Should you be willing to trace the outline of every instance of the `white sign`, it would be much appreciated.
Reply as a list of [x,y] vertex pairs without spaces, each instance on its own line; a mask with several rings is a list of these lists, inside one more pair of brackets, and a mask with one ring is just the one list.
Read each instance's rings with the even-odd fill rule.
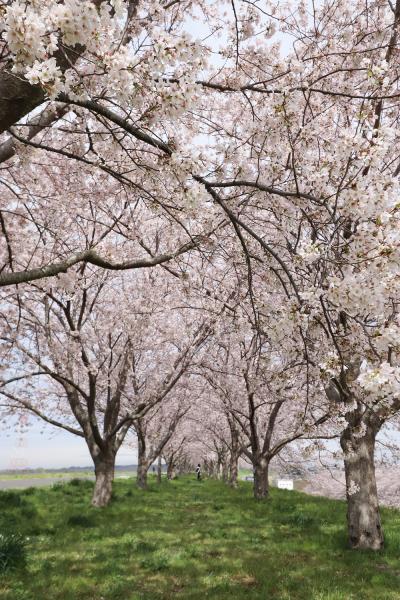
[[285,479],[279,479],[277,482],[277,486],[280,490],[281,489],[293,490],[294,488],[293,480]]

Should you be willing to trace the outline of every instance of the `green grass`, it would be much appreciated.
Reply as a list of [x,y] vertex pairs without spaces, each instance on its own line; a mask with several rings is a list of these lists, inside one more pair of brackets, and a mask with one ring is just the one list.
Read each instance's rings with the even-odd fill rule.
[[[90,478],[94,476],[94,471],[71,471],[69,472],[45,472],[23,473],[0,473],[0,481],[21,480],[59,478],[68,480],[74,478]],[[132,476],[132,471],[116,471],[116,478],[123,477]]]
[[170,482],[164,481],[159,488],[153,481],[148,492],[136,491],[132,480],[116,481],[115,496],[108,509],[100,510],[89,507],[92,482],[84,481],[77,485],[59,484],[47,489],[40,488],[0,493],[0,533],[18,532],[29,538],[26,567],[5,573],[0,579],[0,599],[5,600],[199,600],[211,598],[217,600],[400,600],[400,512],[384,509],[383,516],[387,545],[381,553],[355,552],[346,548],[345,503],[273,488],[269,502],[257,503],[251,498],[251,484],[241,483],[239,490],[231,490],[215,480],[198,482],[189,477]]
[[84,478],[93,476],[93,472],[87,471],[80,471],[74,472],[45,472],[23,473],[4,473],[0,474],[0,481],[2,480],[6,481],[13,480],[36,479],[61,478],[69,479],[79,477]]

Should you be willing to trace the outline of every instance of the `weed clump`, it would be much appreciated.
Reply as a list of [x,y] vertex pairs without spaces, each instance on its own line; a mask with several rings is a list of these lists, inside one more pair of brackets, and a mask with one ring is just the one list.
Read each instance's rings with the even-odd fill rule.
[[140,562],[140,566],[146,569],[150,570],[154,572],[160,571],[166,569],[170,566],[170,561],[168,556],[162,552],[158,552],[160,553],[151,554],[143,558]]
[[8,508],[26,506],[27,502],[22,496],[22,495],[17,492],[9,491],[0,492],[0,506],[3,508]]
[[26,563],[26,548],[28,539],[18,533],[0,533],[0,572],[3,573],[9,570],[15,570],[13,569],[24,567]]
[[67,524],[68,526],[85,528],[92,528],[96,526],[95,522],[94,522],[93,518],[85,515],[71,515],[67,520]]
[[69,481],[69,485],[75,487],[81,488],[84,489],[91,488],[93,484],[92,482],[82,478],[74,478]]

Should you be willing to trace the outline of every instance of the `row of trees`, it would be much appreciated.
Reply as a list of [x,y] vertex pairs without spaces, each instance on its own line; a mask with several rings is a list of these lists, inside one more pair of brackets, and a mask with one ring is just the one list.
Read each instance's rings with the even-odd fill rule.
[[[296,440],[340,438],[346,477],[350,545],[378,550],[383,544],[374,468],[375,436],[388,421],[395,422],[400,410],[399,331],[399,51],[400,1],[332,0],[320,3],[235,0],[230,2],[123,0],[9,0],[1,3],[0,143],[1,311],[2,396],[6,411],[28,411],[85,439],[96,467],[95,505],[109,501],[116,453],[126,435],[135,430],[139,451],[139,481],[143,487],[148,466],[160,453],[185,462],[183,448],[213,448],[213,458],[235,486],[238,456],[243,456],[254,465],[256,498],[268,495],[268,465]],[[204,39],[192,36],[197,27]]]

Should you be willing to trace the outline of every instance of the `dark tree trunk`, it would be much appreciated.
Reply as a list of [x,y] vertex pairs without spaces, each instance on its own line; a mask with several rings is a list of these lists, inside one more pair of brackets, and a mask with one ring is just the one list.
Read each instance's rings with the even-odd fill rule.
[[215,477],[218,479],[222,478],[221,477],[221,469],[222,463],[220,458],[219,456],[216,465]]
[[230,487],[235,488],[237,488],[238,484],[238,462],[239,456],[236,452],[232,451],[230,455],[229,476],[229,483]]
[[171,480],[175,479],[176,476],[174,464],[173,460],[170,460],[167,464],[167,477],[170,481]]
[[227,460],[225,459],[223,459],[221,465],[222,463],[222,479],[224,483],[228,483],[229,479],[229,464]]
[[143,434],[138,432],[138,457],[137,478],[136,483],[138,488],[145,490],[147,489],[147,476],[148,470],[150,463],[146,458],[146,442],[145,438]]
[[348,535],[350,546],[355,549],[365,549],[378,550],[382,548],[384,541],[379,508],[375,473],[374,456],[375,438],[380,427],[368,421],[364,424],[366,428],[365,432],[349,424],[342,434],[341,439],[341,445],[344,452],[344,461],[346,481]]
[[137,486],[141,489],[146,490],[147,488],[147,481],[148,465],[144,462],[139,462],[137,470]]
[[157,470],[157,483],[160,484],[161,484],[162,478],[162,461],[161,456],[158,457]]
[[254,466],[254,483],[253,487],[254,495],[255,499],[259,500],[263,500],[268,498],[269,492],[269,484],[268,477],[269,467],[269,463],[266,458],[261,458]]
[[4,132],[45,100],[45,93],[39,85],[32,85],[22,78],[10,72],[2,71],[0,78],[0,132]]
[[95,484],[92,499],[92,505],[96,507],[104,507],[108,505],[111,499],[112,493],[112,486],[114,477],[115,461],[115,454],[111,453],[106,456],[101,455],[101,454],[94,458],[95,468]]

